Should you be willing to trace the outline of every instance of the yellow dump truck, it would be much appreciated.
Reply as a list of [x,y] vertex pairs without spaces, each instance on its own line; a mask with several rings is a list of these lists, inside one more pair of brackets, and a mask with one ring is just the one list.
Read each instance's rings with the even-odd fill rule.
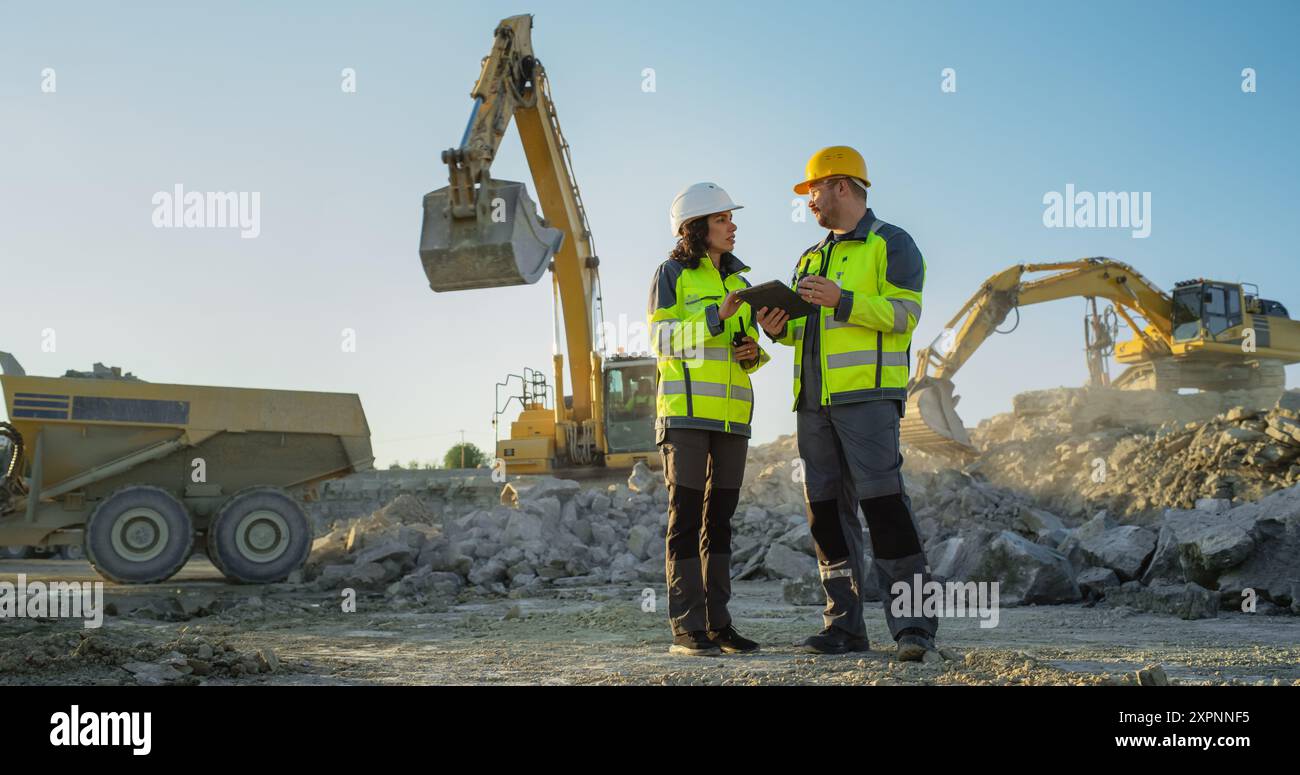
[[135,380],[27,376],[12,357],[0,352],[0,384],[10,422],[0,424],[0,544],[48,548],[79,543],[100,575],[120,583],[152,583],[170,578],[186,563],[196,545],[204,545],[211,560],[231,582],[261,583],[281,581],[307,560],[313,537],[312,525],[298,499],[308,497],[317,483],[373,467],[369,428],[357,395],[158,384]]

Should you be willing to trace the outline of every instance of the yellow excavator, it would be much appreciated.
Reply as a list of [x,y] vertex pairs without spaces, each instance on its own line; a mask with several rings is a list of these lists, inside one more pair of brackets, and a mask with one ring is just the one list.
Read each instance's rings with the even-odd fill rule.
[[[1085,322],[1091,384],[1122,388],[1172,391],[1185,388],[1213,391],[1268,388],[1280,391],[1285,387],[1284,365],[1300,362],[1300,322],[1292,320],[1281,302],[1261,298],[1257,285],[1200,279],[1177,282],[1172,295],[1165,293],[1130,266],[1110,258],[1096,257],[1067,262],[1015,265],[990,277],[953,317],[931,345],[919,351],[909,387],[908,411],[901,428],[902,439],[910,445],[960,458],[976,454],[955,406],[953,376],[991,334],[997,330],[1013,311],[1019,324],[1019,307],[1071,297],[1086,297],[1092,312]],[[1105,358],[1111,353],[1127,369],[1114,381],[1109,380]],[[1116,314],[1134,334],[1130,340],[1116,342]],[[1108,300],[1113,306],[1099,315],[1095,300]],[[1042,272],[1051,273],[1029,281],[1023,275]]]
[[[544,373],[529,369],[498,384],[494,425],[515,400],[523,409],[511,426],[509,439],[498,439],[496,453],[509,473],[539,473],[596,466],[628,468],[640,459],[655,467],[659,459],[654,442],[654,404],[644,399],[656,381],[655,359],[649,355],[612,354],[606,359],[596,348],[597,332],[601,326],[599,264],[566,141],[561,132],[544,68],[532,52],[532,15],[506,17],[495,30],[494,42],[470,95],[473,99],[469,121],[459,146],[443,152],[442,161],[449,167],[449,185],[424,196],[420,256],[430,286],[436,293],[535,283],[550,268],[556,307],[553,385],[548,385]],[[491,178],[491,164],[512,117],[516,124],[545,218],[541,218],[523,183]],[[568,358],[570,396],[565,396],[565,358],[558,345],[561,315]],[[507,394],[516,381],[523,387],[517,394]]]

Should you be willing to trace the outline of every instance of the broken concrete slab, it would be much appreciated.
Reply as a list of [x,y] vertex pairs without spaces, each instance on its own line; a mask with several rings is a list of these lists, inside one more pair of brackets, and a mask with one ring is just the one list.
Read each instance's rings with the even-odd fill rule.
[[1041,537],[1051,532],[1063,530],[1065,526],[1060,518],[1047,510],[1025,506],[1018,509],[1018,522],[1023,531],[1037,537]]
[[989,545],[995,536],[993,532],[976,528],[937,543],[926,551],[934,575],[945,580],[963,581],[973,579],[977,573]]
[[521,476],[518,480],[505,484],[500,494],[500,504],[517,509],[527,502],[549,497],[564,500],[575,496],[581,489],[581,485],[577,481],[547,477],[526,478]]
[[1131,580],[1138,577],[1145,563],[1154,551],[1157,541],[1157,534],[1147,529],[1130,524],[1108,530],[1094,537],[1083,540],[1079,545],[1079,552],[1088,565],[1114,570],[1123,581]]
[[815,559],[779,543],[773,543],[764,556],[763,565],[769,576],[781,579],[797,579],[811,573],[816,573],[817,563]]
[[417,554],[416,550],[407,544],[395,540],[368,547],[354,554],[352,559],[355,564],[362,565],[369,563],[381,563],[387,560],[391,559],[401,565],[413,564]]
[[1138,581],[1129,581],[1117,588],[1106,590],[1106,602],[1114,606],[1128,606],[1137,610],[1174,615],[1184,619],[1216,618],[1218,614],[1220,600],[1219,595],[1194,583],[1144,586]]
[[811,573],[798,578],[784,580],[782,584],[783,599],[789,604],[799,606],[820,606],[826,604],[825,594],[818,573]]
[[1000,583],[1000,600],[1002,605],[1045,604],[1077,601],[1081,595],[1068,559],[1059,552],[1037,544],[1009,530],[1004,530],[993,539],[971,578],[955,580],[996,581]]
[[1094,598],[1102,596],[1111,588],[1121,586],[1121,580],[1113,569],[1101,567],[1086,568],[1076,576],[1076,581],[1081,591],[1086,595],[1090,593]]
[[656,474],[642,461],[637,461],[632,470],[627,480],[627,486],[633,492],[652,496],[662,483],[662,474]]

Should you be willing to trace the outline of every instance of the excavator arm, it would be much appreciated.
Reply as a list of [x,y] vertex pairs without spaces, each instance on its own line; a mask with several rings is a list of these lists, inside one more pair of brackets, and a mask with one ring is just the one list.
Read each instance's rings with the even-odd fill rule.
[[[919,351],[909,390],[909,409],[902,428],[903,439],[912,445],[963,455],[974,451],[955,408],[958,399],[953,396],[953,377],[989,336],[1019,307],[1073,297],[1104,298],[1110,300],[1137,335],[1148,357],[1155,358],[1170,354],[1172,339],[1172,299],[1130,266],[1108,258],[1097,257],[1065,262],[1014,265],[990,277],[951,319],[935,342]],[[1048,276],[1026,281],[1024,274],[1050,272]],[[1147,321],[1144,327],[1135,322],[1135,314]]]
[[[470,95],[474,101],[461,145],[443,152],[442,159],[449,168],[449,186],[425,195],[420,255],[431,289],[442,292],[534,283],[551,267],[557,316],[562,316],[572,399],[568,407],[564,399],[563,356],[555,349],[556,423],[575,429],[559,442],[574,462],[588,462],[593,448],[600,446],[601,358],[594,348],[599,287],[597,258],[578,186],[573,176],[569,148],[561,132],[543,65],[534,57],[531,41],[532,15],[505,18],[496,28],[493,45]],[[518,129],[545,220],[540,219],[523,183],[492,179],[491,165],[512,118]]]
[[[991,276],[944,327],[944,331],[936,341],[919,352],[913,380],[929,377],[949,380],[1015,308],[1072,297],[1106,298],[1123,310],[1126,321],[1134,323],[1132,312],[1149,323],[1145,328],[1134,327],[1154,355],[1169,354],[1172,334],[1171,298],[1127,264],[1106,258],[1086,258],[1079,261],[1016,265]],[[1028,281],[1022,280],[1025,273],[1054,272],[1049,276]],[[945,340],[950,344],[941,355],[934,348]],[[1146,330],[1153,327],[1159,332],[1154,337]]]

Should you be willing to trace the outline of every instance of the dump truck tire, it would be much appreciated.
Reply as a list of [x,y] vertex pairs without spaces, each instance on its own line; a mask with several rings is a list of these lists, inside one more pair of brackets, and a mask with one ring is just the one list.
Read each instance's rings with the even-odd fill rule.
[[57,557],[65,560],[83,560],[86,556],[84,544],[70,544],[60,547]]
[[239,583],[273,583],[282,581],[305,564],[311,549],[313,534],[307,515],[300,505],[284,491],[273,487],[255,487],[239,492],[223,506],[208,528],[208,548],[214,563],[229,580]]
[[204,538],[204,552],[210,563],[220,571],[224,577],[226,574],[225,569],[221,567],[219,558],[214,548],[215,539],[211,525],[206,532]]
[[86,523],[84,544],[87,559],[101,576],[118,583],[153,583],[168,579],[180,570],[190,557],[194,539],[192,520],[184,505],[170,493],[162,488],[144,485],[134,485],[118,490],[97,506]]
[[0,560],[8,559],[11,560],[18,560],[30,558],[33,553],[31,547],[25,546],[18,546],[0,546]]

